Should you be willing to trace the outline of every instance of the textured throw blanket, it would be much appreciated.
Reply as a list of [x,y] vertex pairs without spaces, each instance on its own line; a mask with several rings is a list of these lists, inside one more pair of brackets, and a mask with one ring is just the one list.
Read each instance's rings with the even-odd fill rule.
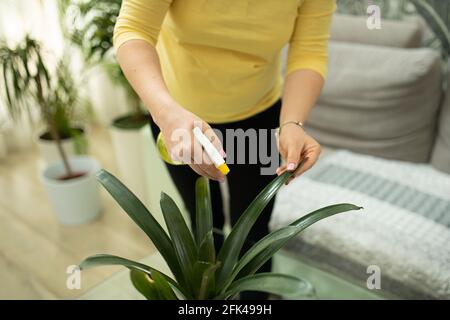
[[368,276],[367,267],[371,265],[379,266],[381,273],[381,287],[382,293],[402,298],[450,299],[450,176],[435,170],[427,165],[381,159],[352,153],[345,151],[338,151],[322,160],[310,171],[281,190],[278,194],[270,228],[275,229],[285,225],[311,211],[327,205],[344,202],[363,206],[364,210],[336,215],[314,225],[289,244],[288,248],[327,270],[352,280],[365,287]]

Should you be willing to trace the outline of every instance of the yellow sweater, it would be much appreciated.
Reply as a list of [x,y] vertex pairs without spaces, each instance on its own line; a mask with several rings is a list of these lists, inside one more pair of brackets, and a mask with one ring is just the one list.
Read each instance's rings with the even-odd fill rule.
[[115,49],[131,39],[141,39],[156,47],[161,61],[163,76],[171,94],[177,102],[206,121],[213,123],[222,123],[245,119],[268,108],[281,96],[283,82],[280,70],[280,51],[285,44],[290,43],[287,64],[287,73],[301,69],[311,69],[325,77],[327,66],[327,48],[331,18],[335,8],[335,0],[123,0],[122,9],[117,21],[114,36]]

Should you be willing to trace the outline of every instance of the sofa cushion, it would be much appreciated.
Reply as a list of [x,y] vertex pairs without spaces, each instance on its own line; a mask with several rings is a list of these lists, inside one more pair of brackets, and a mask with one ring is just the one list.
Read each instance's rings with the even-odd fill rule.
[[441,68],[439,55],[431,49],[405,49],[332,42],[330,46],[329,73],[324,89],[306,124],[306,128],[318,141],[327,146],[341,148],[382,157],[417,162],[428,162],[434,141],[438,111],[441,99]]
[[435,145],[432,152],[431,160],[431,164],[436,168],[449,174],[450,174],[450,79],[448,82],[449,87],[446,93],[446,97],[441,109],[439,117],[438,131]]
[[367,17],[363,16],[356,16],[339,14],[335,14],[332,24],[331,33],[331,39],[336,41],[351,42],[383,46],[406,48],[416,48],[421,46],[425,25],[419,17],[412,17],[408,19],[400,21],[382,19],[382,29],[371,30],[366,27]]
[[433,169],[430,165],[388,160],[342,151],[338,151],[321,160],[309,171],[280,190],[277,197],[270,224],[272,230],[282,227],[312,211],[325,206],[340,203],[351,203],[363,206],[363,210],[344,213],[328,218],[313,225],[291,241],[286,249],[297,254],[314,265],[354,282],[365,288],[368,277],[367,268],[372,265],[379,267],[381,272],[381,287],[380,294],[408,299],[429,298],[450,299],[450,176]]

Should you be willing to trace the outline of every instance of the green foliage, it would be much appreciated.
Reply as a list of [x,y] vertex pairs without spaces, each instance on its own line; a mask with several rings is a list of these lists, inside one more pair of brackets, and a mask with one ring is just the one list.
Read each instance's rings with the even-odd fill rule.
[[114,26],[121,7],[122,0],[98,0],[94,1],[88,0],[75,0],[71,1],[66,1],[59,6],[63,17],[63,28],[65,32],[70,38],[72,42],[80,48],[87,62],[92,63],[99,63],[105,60],[105,58],[110,58],[113,50],[113,38]]
[[113,40],[114,26],[120,11],[122,0],[98,0],[94,1],[88,0],[63,0],[60,4],[60,10],[62,17],[62,24],[64,32],[74,45],[80,49],[88,66],[100,64],[104,69],[113,83],[122,87],[126,92],[131,101],[131,105],[134,115],[138,117],[144,122],[146,122],[142,115],[140,100],[134,90],[130,85],[114,57]]
[[167,195],[163,193],[161,197],[161,207],[168,230],[168,235],[148,210],[118,179],[103,169],[97,176],[99,181],[127,213],[149,237],[168,265],[173,275],[174,279],[149,266],[119,257],[108,255],[98,255],[87,258],[79,265],[82,269],[102,265],[123,265],[131,270],[131,280],[136,289],[148,299],[229,299],[244,291],[261,291],[280,295],[303,296],[311,294],[313,289],[309,283],[301,279],[287,275],[271,273],[255,274],[258,269],[291,239],[315,222],[335,214],[362,208],[349,204],[340,204],[323,208],[306,215],[287,226],[271,233],[259,241],[239,258],[242,246],[260,213],[281,187],[290,177],[292,173],[286,173],[276,178],[265,188],[260,193],[250,205],[233,228],[216,257],[212,235],[213,231],[211,203],[208,178],[200,177],[196,183],[196,234],[191,233],[174,201]]
[[26,111],[32,120],[32,110],[37,109],[47,126],[47,131],[50,132],[50,127],[54,126],[58,134],[63,138],[77,135],[73,122],[75,115],[75,108],[82,104],[76,83],[69,69],[67,57],[59,60],[54,71],[50,71],[43,54],[43,50],[40,43],[28,35],[15,47],[8,46],[5,41],[0,41],[0,71],[2,75],[0,86],[2,90],[2,96],[6,103],[10,116],[16,120]]

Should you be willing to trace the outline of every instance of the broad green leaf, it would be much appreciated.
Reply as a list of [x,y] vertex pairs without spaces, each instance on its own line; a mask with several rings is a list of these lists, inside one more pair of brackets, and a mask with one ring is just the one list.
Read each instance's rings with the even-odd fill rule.
[[189,283],[192,290],[194,287],[192,282],[193,277],[194,265],[197,260],[197,248],[190,231],[181,212],[172,198],[163,192],[162,191],[160,202],[161,208],[175,251],[177,257],[183,273],[187,283]]
[[313,224],[323,219],[336,214],[348,211],[361,209],[362,208],[351,204],[336,204],[319,209],[304,216],[291,223],[289,226],[295,228],[296,232],[289,236],[283,239],[283,238],[276,240],[264,250],[258,253],[252,258],[250,262],[246,261],[246,265],[242,268],[237,277],[240,278],[253,274],[266,262],[279,250],[291,239],[299,233]]
[[219,295],[216,299],[221,300],[227,299],[234,296],[239,293],[245,291],[256,291],[265,292],[278,295],[294,297],[295,296],[309,296],[314,293],[314,289],[308,281],[292,276],[283,274],[271,273],[259,273],[259,274],[247,276],[232,283],[228,290],[223,294]]
[[222,267],[220,268],[217,280],[217,285],[219,289],[226,283],[237,261],[244,243],[248,235],[250,230],[265,207],[292,174],[291,172],[285,172],[285,173],[277,177],[262,190],[240,217],[232,229],[229,235],[225,240],[223,246],[219,252],[217,260],[222,262]]
[[298,233],[298,228],[291,226],[287,226],[271,233],[267,235],[252,246],[242,257],[238,262],[229,278],[225,284],[223,288],[221,288],[221,292],[226,291],[228,287],[233,281],[240,271],[256,256],[260,253],[268,248],[275,243],[279,242],[281,240],[289,239]]
[[209,262],[201,261],[196,261],[194,268],[194,280],[195,286],[194,290],[196,299],[201,300],[207,299],[211,295],[214,290],[215,279],[214,275],[215,269],[216,271],[220,264],[214,264]]
[[139,292],[148,300],[163,300],[156,286],[155,282],[151,279],[149,275],[143,272],[136,270],[130,270],[130,278],[133,285],[136,289]]
[[100,170],[96,175],[98,180],[118,203],[136,224],[146,233],[167,263],[170,269],[177,280],[182,286],[186,284],[186,280],[185,280],[173,246],[171,240],[164,230],[157,221],[138,198],[124,185],[115,177],[105,170]]
[[209,181],[206,177],[199,177],[196,182],[196,238],[199,251],[199,257],[205,261],[213,263],[215,260],[215,254],[214,241],[212,236],[213,222],[213,218],[211,200]]
[[153,272],[152,277],[155,282],[157,286],[158,291],[159,291],[161,296],[166,300],[178,300],[177,296],[175,294],[170,285],[163,275],[158,272]]
[[156,269],[141,263],[135,261],[120,257],[112,255],[106,254],[100,254],[91,256],[82,261],[79,266],[81,270],[99,266],[118,265],[124,266],[131,270],[136,270],[147,274],[153,278],[155,272],[159,278],[163,278],[170,286],[174,288],[185,297],[190,297],[186,293],[184,289],[179,286],[172,278],[167,275]]
[[213,231],[209,231],[205,236],[198,249],[199,253],[198,260],[212,263],[215,262],[215,249],[214,244]]
[[177,296],[176,296],[171,287],[163,275],[156,271],[153,271],[151,276],[144,272],[134,269],[130,271],[130,277],[133,284],[135,288],[149,300],[178,300]]

